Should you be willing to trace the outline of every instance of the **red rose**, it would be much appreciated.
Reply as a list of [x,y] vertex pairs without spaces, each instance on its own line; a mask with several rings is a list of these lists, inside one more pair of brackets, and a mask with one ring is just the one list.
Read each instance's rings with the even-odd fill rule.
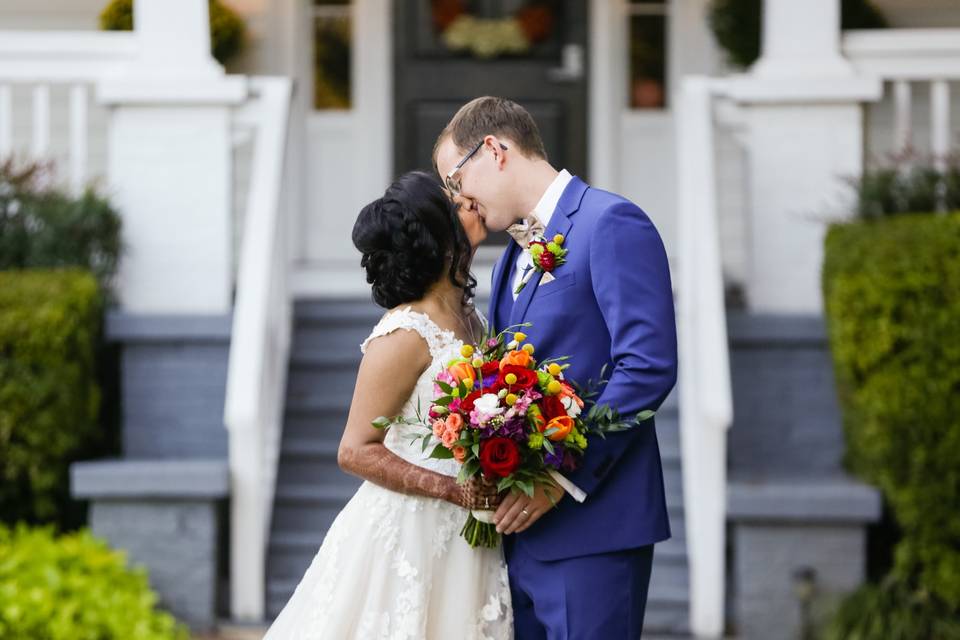
[[520,453],[517,445],[513,440],[503,437],[495,437],[488,440],[481,442],[479,456],[481,469],[486,477],[491,478],[497,477],[502,478],[509,476],[520,465]]
[[[505,388],[509,387],[512,390],[528,389],[534,386],[538,381],[538,377],[536,372],[528,368],[515,365],[508,365],[503,368],[496,382],[497,388]],[[517,382],[509,386],[505,380],[506,375],[512,373],[517,377]]]
[[484,363],[481,368],[482,377],[485,378],[491,375],[498,373],[500,368],[500,360],[495,360],[490,362]]
[[474,403],[481,395],[481,390],[475,390],[466,396],[460,403],[460,411],[468,415],[474,408]]
[[553,270],[555,266],[555,258],[554,254],[548,251],[545,251],[539,255],[539,261],[541,268],[545,271],[549,272]]
[[546,396],[541,401],[541,409],[544,416],[548,422],[556,417],[567,416],[567,412],[560,399],[558,396]]

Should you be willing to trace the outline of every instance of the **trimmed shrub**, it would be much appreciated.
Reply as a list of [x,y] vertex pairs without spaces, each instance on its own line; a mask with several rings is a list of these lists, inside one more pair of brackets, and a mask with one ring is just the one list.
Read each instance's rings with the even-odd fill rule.
[[[714,0],[710,9],[709,22],[718,43],[726,52],[729,63],[737,67],[748,67],[759,58],[761,51],[762,13],[763,0]],[[886,27],[886,21],[882,15],[869,0],[842,0],[841,11],[841,23],[843,29],[869,29]]]
[[123,554],[109,549],[106,544],[84,531],[56,537],[51,527],[32,529],[22,525],[12,530],[0,525],[0,637],[9,640],[187,640],[189,634],[171,615],[157,609],[157,595],[150,589],[145,570],[128,568]]
[[98,413],[100,394],[96,379],[95,353],[101,322],[102,303],[95,277],[82,270],[0,272],[0,521],[11,523],[21,520],[32,522],[57,520],[68,497],[68,467],[98,435]]
[[[219,63],[224,64],[241,51],[244,43],[245,26],[243,21],[233,9],[218,0],[209,0],[209,9],[212,55]],[[112,0],[103,10],[100,15],[100,26],[102,30],[128,31],[133,29],[133,0]]]
[[[881,488],[903,533],[895,549],[892,573],[886,588],[868,588],[853,598],[862,605],[842,608],[842,615],[858,617],[858,626],[847,619],[848,628],[869,629],[868,618],[882,614],[874,608],[896,607],[882,612],[886,619],[909,620],[910,628],[928,628],[913,618],[920,614],[960,616],[960,389],[960,212],[947,215],[902,215],[876,220],[834,225],[827,234],[823,281],[828,326],[847,439],[847,464],[855,473]],[[895,637],[882,633],[844,636],[858,639]],[[923,621],[933,625],[940,618]],[[899,597],[909,590],[911,598]]]
[[108,201],[89,189],[76,198],[52,186],[52,172],[44,165],[35,164],[18,167],[9,159],[0,165],[0,270],[29,268],[78,266],[91,270],[106,288],[116,269],[121,249],[120,231],[121,220]]

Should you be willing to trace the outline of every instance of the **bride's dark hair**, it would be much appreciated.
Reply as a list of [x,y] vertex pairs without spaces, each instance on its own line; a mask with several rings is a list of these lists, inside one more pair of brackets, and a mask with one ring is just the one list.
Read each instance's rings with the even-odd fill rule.
[[353,245],[362,253],[361,265],[366,271],[366,279],[372,286],[374,302],[387,309],[422,298],[430,287],[446,274],[454,285],[463,289],[463,303],[467,304],[473,297],[477,282],[469,271],[472,251],[469,240],[459,218],[458,207],[446,194],[438,182],[431,174],[414,170],[401,176],[386,190],[384,196],[365,206],[360,212],[352,232]]

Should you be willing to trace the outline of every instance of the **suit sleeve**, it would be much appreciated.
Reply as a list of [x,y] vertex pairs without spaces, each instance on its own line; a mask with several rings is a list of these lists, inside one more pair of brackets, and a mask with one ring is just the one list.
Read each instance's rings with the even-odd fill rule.
[[[596,399],[597,404],[605,404],[619,411],[622,418],[630,420],[641,410],[657,410],[675,385],[677,373],[677,351],[674,306],[667,256],[660,236],[649,218],[639,207],[627,201],[612,206],[602,214],[591,237],[589,262],[593,291],[611,338],[612,371],[608,370],[608,381]],[[567,475],[568,479],[588,495],[596,489],[619,461],[641,430],[653,428],[653,424],[648,422],[624,432],[610,434],[605,438],[592,438],[581,467]]]

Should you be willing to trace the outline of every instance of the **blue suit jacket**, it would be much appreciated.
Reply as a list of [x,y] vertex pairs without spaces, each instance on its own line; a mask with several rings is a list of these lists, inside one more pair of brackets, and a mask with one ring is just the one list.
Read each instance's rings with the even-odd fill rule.
[[[550,239],[557,233],[565,234],[566,263],[554,270],[555,281],[540,285],[541,273],[536,273],[514,302],[512,298],[512,273],[520,248],[512,242],[495,265],[489,316],[498,330],[524,322],[533,323],[526,331],[540,358],[570,355],[571,366],[564,375],[582,384],[598,379],[605,364],[608,381],[595,401],[609,405],[629,420],[643,409],[657,410],[676,383],[677,360],[674,306],[668,263],[662,240],[644,211],[621,196],[593,188],[575,176],[565,189],[544,235]],[[546,561],[634,548],[670,538],[670,530],[654,419],[628,431],[591,439],[582,467],[565,476],[588,494],[584,503],[578,503],[569,496],[525,532],[517,535],[516,543],[535,558]]]

